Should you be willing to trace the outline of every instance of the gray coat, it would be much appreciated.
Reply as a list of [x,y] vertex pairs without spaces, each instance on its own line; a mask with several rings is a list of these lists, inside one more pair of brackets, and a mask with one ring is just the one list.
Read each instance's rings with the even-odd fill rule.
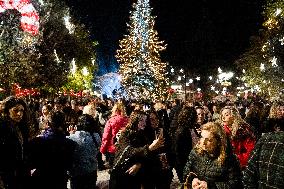
[[257,189],[264,188],[283,189],[284,187],[284,132],[283,131],[279,132],[267,133],[260,138],[251,154],[247,167],[244,171],[243,183],[245,188],[252,188]]

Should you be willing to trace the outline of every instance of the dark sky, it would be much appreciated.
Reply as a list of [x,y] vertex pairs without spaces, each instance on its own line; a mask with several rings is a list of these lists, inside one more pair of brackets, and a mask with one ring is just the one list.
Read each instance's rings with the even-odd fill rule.
[[[218,66],[232,68],[233,61],[239,57],[249,46],[250,36],[257,35],[262,23],[262,18],[261,14],[262,8],[261,0],[173,0],[150,0],[150,4],[153,9],[152,15],[156,16],[156,30],[158,31],[160,39],[165,41],[168,45],[166,51],[162,53],[162,60],[174,66],[182,66],[189,70],[201,73],[206,72]],[[126,32],[126,24],[129,20],[129,11],[134,0],[66,0],[73,10],[73,14],[86,24],[90,30],[94,39],[98,40],[99,44],[98,51],[99,63],[103,71],[112,71],[117,66],[114,56],[115,52],[118,47],[118,42]]]

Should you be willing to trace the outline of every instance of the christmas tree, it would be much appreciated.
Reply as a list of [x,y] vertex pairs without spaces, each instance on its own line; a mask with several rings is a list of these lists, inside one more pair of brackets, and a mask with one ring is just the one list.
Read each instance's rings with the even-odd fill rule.
[[152,9],[149,4],[149,0],[139,0],[132,5],[134,10],[130,12],[130,22],[128,25],[128,33],[119,43],[119,48],[116,55],[117,59],[120,64],[119,72],[122,78],[122,84],[126,90],[130,98],[143,99],[152,99],[165,97],[166,92],[166,88],[168,81],[165,75],[166,73],[166,68],[167,64],[162,62],[160,56],[161,51],[165,50],[166,46],[163,41],[159,41],[158,32],[154,28],[155,23],[154,18],[151,14]]
[[254,36],[252,42],[253,42],[251,47],[237,62],[238,67],[242,69],[244,73],[243,79],[247,86],[254,90],[269,96],[273,98],[278,96],[283,92],[284,86],[283,74],[284,68],[284,20],[284,2],[281,0],[267,0],[263,13],[264,18],[263,27],[260,31],[260,36]]

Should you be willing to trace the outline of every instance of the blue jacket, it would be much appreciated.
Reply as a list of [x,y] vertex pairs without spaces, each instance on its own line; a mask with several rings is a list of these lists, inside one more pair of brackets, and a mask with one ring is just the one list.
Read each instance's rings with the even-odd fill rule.
[[97,157],[101,143],[101,140],[99,134],[95,133],[94,132],[93,138],[90,133],[85,131],[77,131],[74,133],[67,137],[68,138],[76,142],[77,143],[73,157],[73,161],[72,168],[70,171],[71,176],[76,176],[83,175],[96,171],[98,166]]

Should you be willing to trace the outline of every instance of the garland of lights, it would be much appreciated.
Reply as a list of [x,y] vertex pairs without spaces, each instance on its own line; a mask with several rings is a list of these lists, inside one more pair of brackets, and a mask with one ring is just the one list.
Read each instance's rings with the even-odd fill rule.
[[21,28],[25,31],[34,35],[38,34],[39,28],[39,15],[34,7],[30,1],[31,0],[0,0],[0,13],[3,13],[5,10],[10,9],[14,9],[18,10],[21,14]]

